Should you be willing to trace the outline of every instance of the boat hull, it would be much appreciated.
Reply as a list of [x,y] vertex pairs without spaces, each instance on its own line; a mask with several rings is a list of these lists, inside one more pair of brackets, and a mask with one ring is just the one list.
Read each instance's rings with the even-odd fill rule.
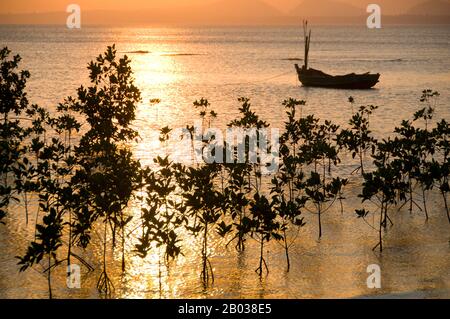
[[371,89],[379,82],[380,74],[372,74],[368,73],[364,74],[351,74],[334,76],[330,75],[318,70],[310,69],[306,70],[295,65],[298,75],[299,80],[303,86],[308,87],[320,87],[324,88],[347,89]]

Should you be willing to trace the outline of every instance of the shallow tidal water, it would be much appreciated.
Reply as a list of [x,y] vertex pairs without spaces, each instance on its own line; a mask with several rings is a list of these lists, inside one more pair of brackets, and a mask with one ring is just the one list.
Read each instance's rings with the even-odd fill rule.
[[[298,83],[293,64],[302,64],[303,46],[301,28],[150,28],[144,29],[108,28],[84,28],[78,31],[69,31],[62,27],[0,26],[0,45],[5,45],[23,57],[23,68],[30,70],[32,76],[27,87],[31,101],[51,109],[88,80],[87,63],[115,42],[119,54],[126,54],[131,58],[137,86],[141,89],[143,100],[137,111],[136,127],[141,137],[141,142],[133,146],[136,156],[145,164],[151,165],[153,157],[165,151],[157,141],[158,129],[166,125],[175,128],[193,124],[198,112],[191,106],[194,100],[206,97],[219,115],[212,125],[222,129],[238,115],[238,97],[250,97],[255,111],[274,128],[282,129],[285,116],[281,101],[290,97],[308,101],[302,112],[345,126],[352,112],[347,100],[352,95],[357,105],[374,104],[380,107],[371,118],[371,127],[377,137],[387,137],[402,119],[409,119],[420,106],[419,99],[423,89],[430,88],[440,92],[436,117],[450,120],[450,27],[386,27],[377,31],[356,27],[313,27],[310,62],[312,67],[332,73],[364,72],[369,71],[382,73],[381,82],[371,91],[354,91],[302,88]],[[265,252],[270,272],[261,278],[254,271],[258,265],[258,244],[249,239],[246,251],[238,254],[232,245],[225,249],[225,240],[215,237],[211,242],[211,260],[215,276],[215,284],[205,289],[200,280],[200,242],[195,238],[186,237],[183,246],[184,255],[168,265],[160,265],[157,249],[145,259],[138,258],[132,251],[138,232],[130,225],[130,242],[127,248],[127,270],[122,274],[119,254],[108,253],[109,272],[115,285],[114,298],[344,298],[377,297],[450,298],[450,230],[440,194],[429,193],[430,220],[426,223],[424,214],[417,209],[411,215],[407,208],[389,213],[394,224],[385,235],[385,249],[382,254],[371,250],[377,242],[377,234],[371,227],[377,221],[357,219],[354,210],[363,207],[359,199],[359,177],[350,174],[358,164],[346,157],[333,174],[350,178],[351,184],[345,189],[344,213],[337,204],[323,216],[323,237],[319,241],[316,216],[305,212],[306,227],[302,228],[291,251],[291,270],[287,273],[283,248],[277,243],[268,245]],[[24,253],[34,233],[33,220],[26,226],[24,206],[11,207],[6,226],[0,225],[0,298],[48,298],[47,283],[40,266],[19,275],[16,256]],[[96,270],[89,273],[82,267],[82,289],[67,289],[64,266],[57,268],[52,282],[54,298],[101,298],[96,289],[101,263],[101,231],[93,234],[93,243],[87,251],[77,250]],[[381,266],[382,289],[367,289],[367,268],[371,263]],[[133,203],[128,209],[139,217],[140,203]],[[156,97],[162,102],[155,106],[148,101]],[[31,198],[30,212],[36,198]]]

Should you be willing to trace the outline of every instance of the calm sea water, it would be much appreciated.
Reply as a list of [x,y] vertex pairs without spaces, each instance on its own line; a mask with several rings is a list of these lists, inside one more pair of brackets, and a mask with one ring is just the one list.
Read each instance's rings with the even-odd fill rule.
[[[352,112],[347,100],[351,94],[359,104],[374,104],[381,107],[372,118],[372,128],[377,136],[387,136],[401,119],[410,118],[420,105],[418,101],[423,89],[431,88],[441,92],[436,116],[450,120],[450,27],[389,27],[379,30],[369,30],[363,27],[313,27],[310,62],[312,67],[331,73],[377,72],[382,74],[381,81],[373,91],[352,91],[303,88],[299,85],[293,64],[303,57],[303,31],[299,28],[93,28],[71,31],[62,27],[0,26],[0,46],[6,45],[24,58],[22,66],[33,74],[28,86],[29,99],[34,103],[53,108],[67,96],[74,95],[77,87],[88,82],[87,63],[115,42],[119,54],[126,54],[131,58],[137,86],[142,90],[143,101],[138,110],[137,128],[143,141],[135,146],[136,156],[148,164],[161,150],[155,140],[155,130],[167,125],[173,128],[191,125],[198,116],[191,102],[202,97],[207,97],[219,115],[214,125],[222,128],[238,114],[238,98],[242,96],[251,98],[255,111],[275,128],[282,128],[284,112],[281,102],[289,97],[307,100],[304,112],[345,125]],[[375,295],[426,297],[450,297],[450,227],[444,215],[442,202],[436,194],[430,194],[431,218],[427,224],[422,213],[401,212],[394,214],[394,226],[386,235],[386,251],[381,255],[371,252],[378,236],[369,226],[355,217],[354,209],[361,207],[356,186],[351,186],[346,190],[345,213],[331,210],[324,218],[324,237],[318,242],[315,217],[306,215],[307,226],[303,228],[291,254],[291,271],[286,274],[281,246],[275,244],[268,247],[269,275],[260,280],[253,270],[257,267],[257,249],[250,248],[242,255],[232,249],[224,250],[220,239],[213,240],[212,257],[216,278],[214,286],[205,290],[199,280],[200,252],[194,238],[185,245],[186,254],[168,267],[163,267],[160,281],[157,252],[143,260],[128,252],[128,271],[124,274],[119,270],[118,255],[109,255],[117,297],[160,298],[197,298],[202,297],[265,298],[352,297]],[[18,206],[7,220],[7,226],[0,226],[0,297],[47,298],[46,280],[38,268],[19,275],[14,256],[24,253],[34,227],[25,225],[22,207]],[[55,297],[98,298],[95,286],[99,274],[101,247],[95,244],[89,251],[80,253],[98,269],[92,273],[83,272],[81,290],[70,290],[66,288],[63,268],[58,269],[53,284]],[[374,291],[366,287],[366,269],[369,264],[379,264],[382,269],[382,289]],[[344,175],[352,171],[356,165],[345,160],[338,170]],[[149,99],[162,99],[158,106],[150,106]],[[129,210],[140,211],[136,204]]]

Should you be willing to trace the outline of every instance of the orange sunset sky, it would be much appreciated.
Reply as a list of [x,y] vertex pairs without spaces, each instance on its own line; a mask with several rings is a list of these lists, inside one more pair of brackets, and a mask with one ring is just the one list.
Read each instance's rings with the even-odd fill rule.
[[[4,13],[22,13],[37,12],[60,11],[68,4],[74,3],[78,4],[86,10],[103,10],[107,9],[116,10],[130,10],[138,8],[143,9],[158,7],[165,7],[180,8],[191,5],[205,4],[219,2],[216,0],[129,0],[125,1],[121,0],[25,0],[2,0],[0,3],[0,10]],[[385,9],[387,13],[396,14],[403,13],[415,5],[426,1],[420,0],[380,0],[376,1],[370,0],[336,0],[333,2],[340,2],[356,6],[363,7],[370,3],[375,3],[379,4]],[[269,4],[279,10],[286,12],[293,9],[305,1],[299,0],[260,0]],[[328,5],[329,0],[314,0],[314,4],[320,12],[320,6]],[[240,0],[243,2],[250,0]]]
[[376,3],[381,6],[383,15],[395,16],[399,15],[410,16],[450,16],[450,0],[305,0],[125,0],[1,0],[0,5],[0,24],[17,23],[57,23],[64,18],[66,6],[70,4],[79,4],[84,14],[84,22],[88,24],[115,22],[119,23],[132,22],[139,23],[153,21],[157,23],[174,22],[237,23],[266,23],[271,24],[282,23],[289,21],[286,17],[306,18],[317,17],[367,17],[366,8],[369,3]]

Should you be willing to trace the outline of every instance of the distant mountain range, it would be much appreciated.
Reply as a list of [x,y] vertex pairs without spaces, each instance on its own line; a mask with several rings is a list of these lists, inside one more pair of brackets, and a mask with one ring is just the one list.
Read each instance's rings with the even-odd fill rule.
[[450,2],[442,0],[430,0],[422,3],[419,3],[408,10],[407,13],[409,15],[416,15],[421,16],[419,15],[436,16],[446,16],[450,15]]
[[292,15],[306,17],[347,17],[360,16],[365,15],[366,12],[364,8],[359,7],[339,1],[327,0],[322,0],[319,7],[317,0],[303,0],[287,14]]
[[365,23],[367,15],[366,8],[360,7],[337,0],[320,0],[320,6],[316,5],[318,4],[317,0],[299,0],[297,5],[291,8],[286,14],[289,18],[287,21],[292,20],[298,25],[302,19],[309,19],[311,23],[316,24],[361,24]]
[[367,5],[375,3],[380,6],[383,15],[394,16],[398,15],[407,16],[450,16],[450,0],[376,0],[320,0],[320,7],[317,0],[300,0],[300,3],[289,12],[290,15],[300,15],[306,17],[346,17],[367,16],[366,11]]
[[349,4],[351,4],[357,7],[366,8],[370,4],[376,3],[381,7],[383,15],[390,15],[388,16],[397,15],[402,15],[406,14],[410,9],[418,4],[423,3],[428,0],[342,0]]
[[[146,2],[140,0],[144,9],[138,10],[118,11],[113,9],[82,11],[82,23],[89,25],[141,25],[164,24],[201,25],[298,25],[302,19],[309,19],[316,24],[324,23],[329,24],[344,24],[364,23],[367,16],[366,5],[373,2],[381,4],[384,23],[441,23],[450,24],[450,0],[379,0],[375,1],[367,0],[225,0],[195,1],[192,5],[187,5],[188,1],[182,1],[178,4],[174,1],[169,1],[164,5],[164,1]],[[68,14],[63,11],[58,12],[40,12],[16,14],[0,13],[0,24],[56,24],[65,23]]]

